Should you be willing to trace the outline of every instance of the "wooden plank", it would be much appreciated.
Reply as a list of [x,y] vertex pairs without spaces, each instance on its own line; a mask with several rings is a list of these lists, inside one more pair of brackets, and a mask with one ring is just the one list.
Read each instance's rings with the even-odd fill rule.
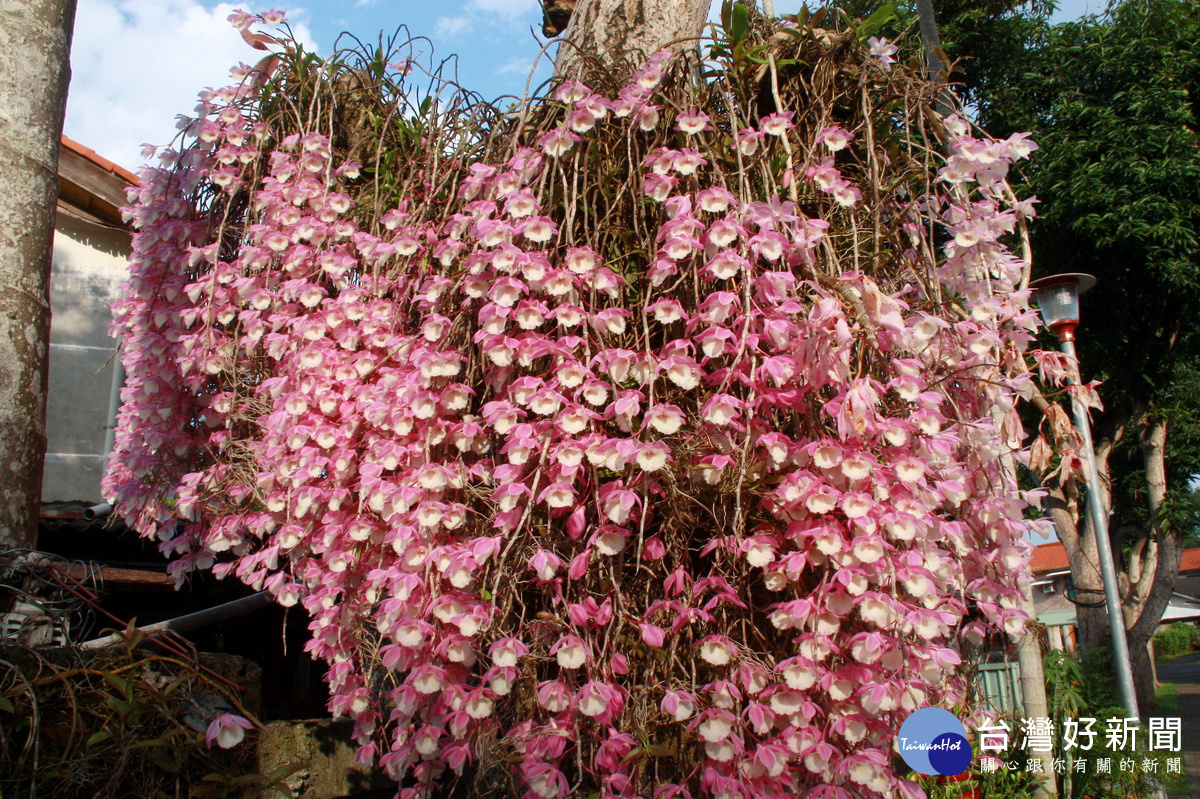
[[[105,585],[119,585],[127,587],[166,588],[174,588],[174,580],[164,573],[138,569],[131,569],[108,566],[100,566],[100,577]],[[68,573],[74,580],[85,580],[91,573],[85,564],[71,563]]]
[[125,192],[128,182],[66,147],[60,149],[59,163],[60,196],[68,202],[112,224],[124,225],[119,208],[128,204]]

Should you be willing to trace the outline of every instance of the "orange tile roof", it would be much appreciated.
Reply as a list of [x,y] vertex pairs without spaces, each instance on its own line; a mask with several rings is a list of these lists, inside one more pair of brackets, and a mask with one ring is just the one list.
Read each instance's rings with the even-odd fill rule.
[[71,150],[105,170],[119,176],[132,185],[138,185],[138,178],[127,169],[105,158],[89,148],[71,139],[65,135],[61,135],[61,145]]
[[[1031,570],[1035,575],[1047,572],[1063,570],[1071,568],[1063,543],[1056,542],[1034,546],[1031,562]],[[1200,546],[1183,550],[1180,568],[1181,573],[1196,571],[1200,571]]]
[[1200,571],[1200,547],[1196,547],[1183,550],[1180,568],[1180,572]]
[[1034,546],[1031,562],[1031,571],[1035,574],[1066,569],[1070,569],[1070,566],[1065,547],[1061,542],[1056,541],[1050,543]]

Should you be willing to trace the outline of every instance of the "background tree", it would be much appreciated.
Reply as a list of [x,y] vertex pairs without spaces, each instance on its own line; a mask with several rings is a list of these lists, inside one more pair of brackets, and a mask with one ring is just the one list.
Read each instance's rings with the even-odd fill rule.
[[[906,0],[894,4],[897,16],[884,27],[883,34],[893,37],[912,27],[919,27],[926,47],[925,60],[935,62],[935,69],[942,69],[941,59],[944,55],[952,64],[950,80],[954,85],[956,94],[968,107],[977,108],[991,101],[990,88],[1020,74],[1013,65],[1024,60],[1029,42],[1045,25],[1056,4],[1053,0]],[[830,5],[843,9],[848,15],[867,18],[883,5],[877,0],[850,0]],[[930,43],[942,49],[942,55],[930,51]],[[937,32],[935,41],[926,31]]]
[[49,318],[48,288],[57,191],[57,161],[69,76],[69,52],[76,0],[20,0],[6,4],[0,16],[0,167],[0,295],[0,547],[31,546],[35,544],[45,446],[45,420]]
[[[1200,339],[1194,323],[1200,313],[1200,204],[1200,154],[1196,97],[1200,87],[1200,22],[1193,3],[1176,0],[1131,0],[1111,6],[1107,15],[1054,26],[1034,14],[1016,18],[1009,25],[1027,38],[1024,47],[979,48],[990,69],[971,78],[982,126],[997,134],[1029,129],[1043,150],[1024,171],[1028,189],[1041,199],[1041,220],[1032,227],[1036,270],[1045,273],[1078,271],[1096,274],[1100,284],[1086,297],[1084,326],[1079,345],[1083,373],[1103,382],[1100,392],[1106,407],[1095,418],[1098,461],[1114,515],[1111,524],[1114,548],[1121,559],[1123,607],[1142,702],[1152,696],[1146,645],[1170,598],[1186,532],[1195,525],[1195,502],[1187,483],[1200,471],[1200,436],[1197,427]],[[1050,478],[1048,505],[1071,559],[1083,646],[1103,644],[1107,631],[1092,537],[1076,481],[1069,479],[1069,464]]]

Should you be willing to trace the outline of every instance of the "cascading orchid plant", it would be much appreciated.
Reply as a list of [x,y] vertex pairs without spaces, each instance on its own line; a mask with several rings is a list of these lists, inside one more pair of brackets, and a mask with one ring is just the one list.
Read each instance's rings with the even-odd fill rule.
[[[893,44],[839,55],[800,35],[853,110],[833,119],[833,101],[757,110],[757,86],[734,66],[702,91],[663,53],[606,96],[572,80],[537,107],[514,137],[476,138],[429,122],[419,131],[419,158],[388,160],[404,192],[382,204],[383,145],[366,158],[320,120],[269,113],[272,96],[303,97],[308,85],[268,73],[206,96],[186,147],[144,170],[129,213],[137,229],[127,292],[114,311],[129,376],[106,487],[126,521],[174,558],[173,575],[212,568],[310,613],[311,653],[329,663],[330,712],[352,718],[361,763],[379,762],[411,798],[431,795],[468,771],[500,794],[550,799],[588,790],[604,796],[923,796],[890,762],[894,733],[908,712],[931,703],[963,709],[969,692],[958,672],[963,644],[1024,629],[1016,582],[1027,566],[1025,500],[1001,461],[1022,444],[1014,410],[1035,318],[1019,285],[1025,265],[1005,244],[1031,210],[1010,195],[1003,175],[1033,144],[974,137],[963,118],[931,119],[930,88],[893,61]],[[923,148],[918,131],[945,143],[948,159]],[[898,96],[925,113],[895,117]]]

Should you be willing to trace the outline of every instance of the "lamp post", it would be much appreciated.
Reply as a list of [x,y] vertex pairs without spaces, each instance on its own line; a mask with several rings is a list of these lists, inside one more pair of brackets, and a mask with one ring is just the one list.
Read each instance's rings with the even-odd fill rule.
[[[1107,513],[1104,507],[1087,411],[1077,393],[1072,392],[1071,401],[1075,424],[1083,440],[1087,485],[1087,505],[1094,532],[1112,638],[1114,666],[1122,702],[1128,714],[1135,719],[1140,718],[1135,691],[1116,573],[1109,535]],[[1059,337],[1061,351],[1068,356],[1074,375],[1068,379],[1081,385],[1078,360],[1074,344],[1075,332],[1080,320],[1080,295],[1094,286],[1097,280],[1089,274],[1069,273],[1042,278],[1031,283],[1035,300],[1047,327]]]

